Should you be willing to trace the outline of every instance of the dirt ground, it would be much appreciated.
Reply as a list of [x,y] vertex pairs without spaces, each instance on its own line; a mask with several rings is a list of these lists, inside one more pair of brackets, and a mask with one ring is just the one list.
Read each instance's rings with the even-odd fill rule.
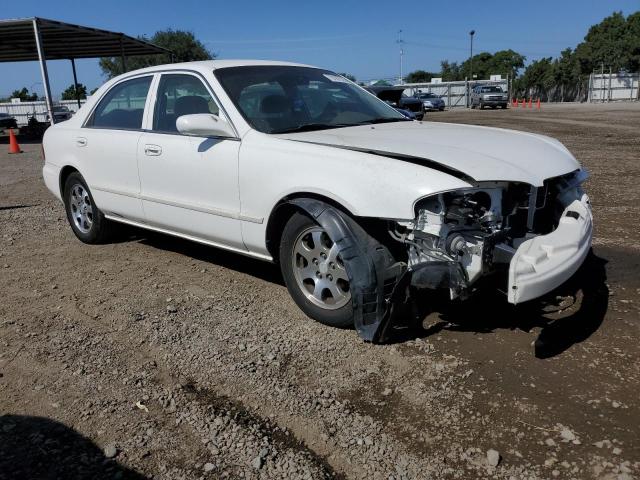
[[596,226],[593,254],[575,278],[548,298],[514,308],[499,294],[486,293],[464,303],[432,305],[434,311],[424,317],[424,330],[383,346],[364,344],[354,331],[333,329],[315,323],[300,312],[288,295],[276,266],[160,235],[136,231],[116,243],[93,247],[78,242],[68,227],[62,206],[46,189],[41,178],[41,145],[22,143],[23,155],[8,155],[6,142],[0,145],[0,478],[145,478],[168,479],[225,478],[463,479],[482,478],[525,479],[561,478],[627,480],[640,477],[640,314],[640,237],[640,103],[621,105],[543,106],[542,111],[516,109],[428,113],[428,120],[498,126],[557,136],[592,173],[587,188],[593,202]]

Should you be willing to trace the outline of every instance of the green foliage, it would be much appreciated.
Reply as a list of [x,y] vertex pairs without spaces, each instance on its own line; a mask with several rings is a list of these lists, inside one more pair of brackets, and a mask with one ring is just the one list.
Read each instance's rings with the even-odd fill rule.
[[615,12],[598,24],[591,27],[584,39],[577,47],[575,53],[582,74],[588,74],[595,70],[600,70],[603,66],[607,71],[610,67],[614,72],[623,70],[634,72],[640,70],[640,11],[626,17],[620,12]]
[[463,80],[464,78],[461,71],[461,68],[457,62],[450,62],[447,60],[442,60],[441,63],[441,76],[443,81],[452,81]]
[[[175,62],[183,62],[214,59],[215,55],[208,50],[201,41],[195,38],[194,33],[186,31],[169,29],[165,31],[158,31],[149,39],[145,37],[139,37],[140,39],[168,49],[173,52],[173,58]],[[168,54],[159,54],[157,55],[136,56],[126,57],[126,71],[130,71],[147,67],[171,62],[171,56]],[[122,62],[120,57],[105,57],[100,59],[99,65],[104,75],[108,78],[112,78],[123,73]]]
[[[74,85],[72,83],[67,89],[63,91],[61,96],[62,100],[74,100],[79,97],[76,95],[76,90]],[[87,90],[86,86],[79,82],[78,87],[78,93],[80,99],[86,99],[87,95]]]
[[554,85],[553,65],[553,61],[552,57],[547,57],[533,62],[527,67],[523,74],[518,80],[514,82],[513,87],[516,92],[522,91],[523,93],[532,89],[539,91],[545,91],[549,88]]
[[21,101],[34,101],[38,100],[38,96],[35,92],[30,94],[28,89],[25,87],[21,88],[23,89],[18,90],[14,90],[11,94],[10,98],[20,98]]
[[357,82],[356,77],[350,74],[346,73],[342,72],[344,73],[340,73],[338,74],[344,77],[353,82]]
[[463,62],[460,68],[458,80],[463,80],[465,77],[471,79],[472,73],[476,79],[487,79],[493,74],[500,74],[506,78],[507,75],[514,79],[517,76],[518,70],[524,67],[525,57],[510,49],[499,51],[493,54],[486,52],[481,52],[473,57],[472,65],[469,59]]
[[438,75],[433,73],[422,70],[418,70],[411,72],[405,76],[405,83],[429,83],[433,77],[437,77]]

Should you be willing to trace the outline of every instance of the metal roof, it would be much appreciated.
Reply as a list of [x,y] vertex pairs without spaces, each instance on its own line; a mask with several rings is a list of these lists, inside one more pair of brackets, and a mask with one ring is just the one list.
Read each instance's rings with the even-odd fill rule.
[[0,62],[35,61],[39,60],[34,33],[33,21],[37,21],[41,36],[44,53],[46,60],[106,57],[113,57],[156,54],[170,54],[169,50],[124,34],[36,17],[0,20]]

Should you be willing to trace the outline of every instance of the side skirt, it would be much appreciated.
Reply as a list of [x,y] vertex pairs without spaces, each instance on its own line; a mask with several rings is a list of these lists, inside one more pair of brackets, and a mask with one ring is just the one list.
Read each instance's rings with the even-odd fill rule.
[[177,237],[192,241],[198,243],[229,251],[250,257],[259,259],[265,261],[273,262],[273,258],[269,255],[259,254],[214,242],[198,237],[193,236],[162,228],[152,226],[139,222],[129,220],[118,216],[105,214],[105,218],[116,222],[125,224]]

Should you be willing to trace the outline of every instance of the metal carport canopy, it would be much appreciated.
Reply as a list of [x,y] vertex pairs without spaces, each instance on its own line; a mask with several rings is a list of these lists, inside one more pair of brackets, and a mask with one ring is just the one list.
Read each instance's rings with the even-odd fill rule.
[[74,59],[83,58],[112,57],[122,57],[123,70],[127,70],[125,60],[126,56],[157,54],[171,54],[171,51],[142,40],[118,32],[114,32],[36,17],[26,18],[0,20],[0,62],[39,61],[41,69],[49,117],[53,124],[52,104],[46,60],[55,60],[66,59],[71,60],[74,76],[74,83],[77,88],[77,82]]

